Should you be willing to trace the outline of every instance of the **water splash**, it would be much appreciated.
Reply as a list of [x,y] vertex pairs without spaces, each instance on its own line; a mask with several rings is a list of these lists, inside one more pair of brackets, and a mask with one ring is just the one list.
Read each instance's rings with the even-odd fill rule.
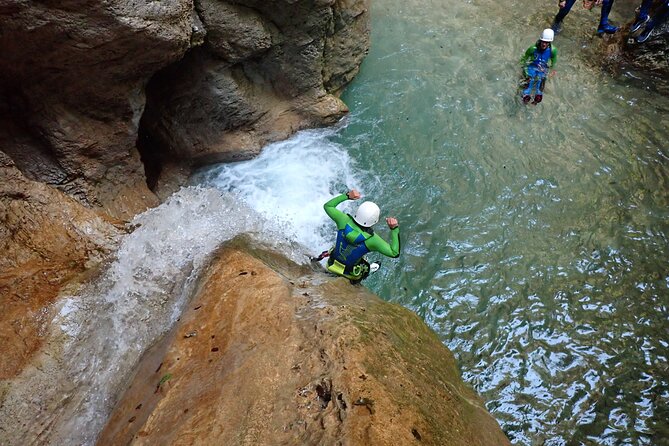
[[[322,130],[313,130],[301,132],[291,139],[267,146],[257,158],[244,162],[223,164],[205,169],[194,176],[193,180],[233,194],[275,225],[285,237],[309,248],[314,252],[320,252],[332,242],[332,228],[321,206],[334,195],[345,191],[349,188],[361,189],[350,157],[344,148],[328,139],[337,132],[338,128]],[[341,208],[346,209],[345,203]]]

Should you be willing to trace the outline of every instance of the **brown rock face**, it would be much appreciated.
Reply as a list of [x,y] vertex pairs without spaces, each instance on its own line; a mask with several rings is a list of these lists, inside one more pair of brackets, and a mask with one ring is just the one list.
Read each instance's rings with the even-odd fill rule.
[[98,444],[164,444],[289,445],[320,444],[371,445],[505,445],[510,443],[474,393],[462,383],[452,355],[416,315],[396,305],[385,303],[363,288],[298,267],[265,252],[257,251],[252,257],[247,250],[230,247],[220,252],[200,283],[198,291],[174,331],[148,354],[98,440]]
[[355,74],[369,46],[369,0],[282,0],[264,1],[172,0],[139,4],[129,0],[102,2],[71,0],[60,2],[30,2],[23,0],[0,6],[0,44],[4,51],[0,63],[0,140],[7,142],[0,149],[12,158],[20,170],[69,194],[87,206],[99,206],[115,217],[126,218],[158,202],[145,185],[155,186],[162,173],[174,183],[182,182],[192,166],[215,161],[249,158],[268,142],[282,139],[303,128],[332,124],[345,114],[348,108],[335,96]]
[[114,246],[119,231],[111,224],[58,191],[45,185],[26,179],[10,160],[0,152],[0,211],[0,309],[0,344],[3,358],[0,362],[0,380],[11,378],[19,372],[31,356],[41,345],[43,336],[51,319],[49,306],[56,298],[62,286],[76,276],[97,265]]
[[19,168],[26,170],[31,158],[39,157],[50,160],[49,167],[59,186],[87,205],[102,205],[113,215],[126,217],[157,203],[146,188],[142,168],[135,145],[138,123],[144,107],[144,84],[154,72],[182,56],[190,44],[192,24],[192,1],[176,0],[137,4],[129,1],[95,2],[83,0],[69,0],[56,2],[41,2],[15,1],[0,7],[0,45],[3,49],[3,56],[0,60],[0,100],[4,116],[22,124],[19,129],[28,134],[38,143],[25,153],[12,144],[0,148],[12,157]]

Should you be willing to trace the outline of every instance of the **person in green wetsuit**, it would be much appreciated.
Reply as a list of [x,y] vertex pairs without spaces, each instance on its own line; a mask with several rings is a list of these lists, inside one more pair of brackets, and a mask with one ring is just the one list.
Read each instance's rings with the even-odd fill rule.
[[[526,104],[530,102],[532,93],[535,93],[533,104],[536,105],[542,101],[546,79],[549,74],[549,67],[554,68],[557,62],[557,49],[552,44],[554,37],[554,31],[549,28],[543,30],[539,40],[533,45],[528,48],[521,59],[521,65],[523,66],[524,80],[524,88],[522,92],[522,101]],[[550,76],[554,75],[556,71],[552,70]]]
[[390,229],[391,243],[387,242],[373,231],[372,226],[378,222],[380,211],[377,205],[372,202],[364,202],[357,209],[354,216],[344,213],[335,207],[347,200],[358,200],[361,196],[357,190],[353,189],[344,194],[338,195],[324,204],[324,209],[328,216],[336,223],[338,231],[335,246],[328,252],[322,254],[319,260],[328,254],[327,270],[331,272],[350,279],[352,283],[357,283],[366,278],[370,271],[370,265],[363,256],[371,251],[378,252],[388,257],[397,258],[400,253],[399,225],[397,219],[391,216],[385,219]]

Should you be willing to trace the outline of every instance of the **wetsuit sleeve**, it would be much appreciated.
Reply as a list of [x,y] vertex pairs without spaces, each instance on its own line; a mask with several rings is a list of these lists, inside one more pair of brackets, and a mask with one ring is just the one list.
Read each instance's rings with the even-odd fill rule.
[[551,64],[551,68],[555,67],[557,62],[557,55],[558,51],[557,48],[553,47],[551,52],[551,56],[550,60]]
[[345,194],[341,194],[341,195],[334,197],[324,204],[324,209],[327,214],[336,224],[338,229],[343,229],[345,226],[348,219],[346,214],[335,208],[344,201],[348,200],[348,196]]
[[391,230],[391,240],[390,244],[377,235],[374,235],[364,242],[371,251],[378,252],[386,256],[396,258],[400,256],[400,243],[399,226]]
[[527,65],[528,61],[531,60],[534,54],[536,48],[537,47],[533,45],[528,48],[525,52],[520,61],[523,66]]
[[533,45],[528,48],[524,54],[521,59],[521,64],[523,68],[523,72],[525,76],[529,76],[528,69],[528,65],[534,56],[535,51],[537,46]]

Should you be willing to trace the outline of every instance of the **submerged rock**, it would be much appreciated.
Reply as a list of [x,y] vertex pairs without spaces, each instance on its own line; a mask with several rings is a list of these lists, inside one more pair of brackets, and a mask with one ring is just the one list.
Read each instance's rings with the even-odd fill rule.
[[220,250],[201,279],[195,296],[172,332],[145,356],[124,396],[119,401],[97,444],[245,444],[249,445],[304,444],[393,445],[411,444],[484,446],[510,444],[494,419],[488,414],[477,395],[461,381],[454,358],[437,337],[415,314],[395,304],[384,302],[363,287],[295,265],[272,253],[233,246]]

